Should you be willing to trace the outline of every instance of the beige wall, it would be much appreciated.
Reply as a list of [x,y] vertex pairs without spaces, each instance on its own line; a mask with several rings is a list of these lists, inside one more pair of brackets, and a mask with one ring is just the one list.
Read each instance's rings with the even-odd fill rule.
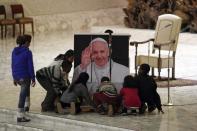
[[7,10],[10,10],[9,7],[10,4],[15,3],[22,3],[26,14],[31,16],[46,15],[57,14],[73,12],[84,11],[94,10],[110,8],[126,7],[127,5],[127,1],[125,0],[0,0],[0,3],[6,5],[7,5]]
[[[54,31],[74,31],[84,29],[88,29],[92,27],[93,26],[98,26],[119,25],[123,25],[123,22],[124,14],[122,10],[123,7],[127,7],[127,1],[125,0],[0,0],[0,4],[4,4],[6,6],[7,16],[11,17],[10,3],[11,4],[21,3],[24,7],[25,15],[33,17],[34,21],[35,33],[49,32]],[[26,28],[27,31],[31,31],[30,28]],[[16,29],[18,32],[18,27],[17,25]]]

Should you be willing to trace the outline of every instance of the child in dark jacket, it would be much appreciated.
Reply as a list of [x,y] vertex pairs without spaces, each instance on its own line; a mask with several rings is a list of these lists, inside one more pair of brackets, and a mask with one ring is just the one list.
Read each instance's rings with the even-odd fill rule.
[[154,79],[148,75],[148,74],[150,70],[150,66],[147,64],[142,64],[139,69],[138,74],[136,77],[137,86],[139,87],[139,93],[142,104],[142,107],[140,111],[142,115],[145,111],[145,103],[149,104],[148,105],[148,111],[151,112],[157,108],[159,112],[160,112],[164,113],[162,109],[161,100],[159,94],[157,92],[157,85]]
[[58,101],[58,97],[66,90],[69,85],[68,81],[68,77],[67,77],[69,72],[70,72],[72,65],[72,63],[68,61],[63,61],[63,63],[61,65],[57,64],[55,65],[42,68],[37,71],[36,72],[36,77],[41,86],[47,91],[46,94],[46,95],[41,105],[42,109],[42,112],[53,111],[55,111],[56,101]]
[[[123,108],[122,112],[125,116],[127,113],[127,109],[132,108],[130,107],[140,108],[141,104],[141,103],[138,92],[138,88],[136,86],[135,79],[130,75],[129,75],[125,77],[124,80],[123,87],[120,91],[120,95],[122,98]],[[136,110],[132,110],[134,114],[134,111],[136,114]]]
[[27,122],[31,120],[27,118],[26,119],[24,111],[29,111],[30,101],[30,97],[29,99],[30,93],[30,85],[35,86],[35,77],[34,70],[32,53],[29,49],[30,44],[31,40],[31,36],[29,35],[24,35],[22,36],[18,36],[16,42],[18,46],[17,48],[16,46],[12,52],[12,75],[14,80],[14,84],[15,86],[20,85],[21,87],[20,95],[19,98],[18,109],[17,122]]

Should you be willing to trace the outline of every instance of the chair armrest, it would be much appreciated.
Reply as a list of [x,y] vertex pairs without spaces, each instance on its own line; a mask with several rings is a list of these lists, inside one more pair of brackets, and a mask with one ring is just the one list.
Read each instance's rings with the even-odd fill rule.
[[169,45],[173,45],[175,42],[175,40],[173,40],[166,42],[162,43],[158,43],[154,44],[154,47],[157,48],[161,48],[163,46]]
[[139,41],[134,41],[130,42],[131,47],[132,46],[138,44],[142,44],[152,41],[154,41],[153,37],[152,39],[149,39],[145,41],[137,42]]

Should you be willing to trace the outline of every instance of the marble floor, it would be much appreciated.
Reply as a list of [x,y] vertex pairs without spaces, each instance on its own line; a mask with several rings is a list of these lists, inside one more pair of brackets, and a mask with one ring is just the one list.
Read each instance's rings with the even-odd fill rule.
[[[146,113],[145,115],[141,116],[117,116],[113,117],[101,116],[95,113],[83,113],[79,115],[74,116],[70,115],[57,115],[55,116],[60,117],[95,123],[112,126],[119,127],[141,131],[143,130],[148,131],[195,131],[197,128],[197,84],[196,86],[174,87],[170,89],[170,99],[174,106],[165,106],[163,107],[165,114],[158,114],[157,111],[150,114]],[[52,32],[45,34],[36,34],[33,39],[30,49],[32,50],[34,57],[34,62],[35,70],[39,69],[50,64],[55,56],[60,53],[64,53],[68,49],[74,49],[74,33],[103,33],[107,29],[111,29],[117,34],[130,34],[131,36],[130,41],[135,40],[145,40],[149,38],[152,38],[154,31],[150,30],[146,30],[130,29],[123,27],[114,26],[112,27],[92,27],[92,29],[75,32]],[[4,108],[14,110],[16,110],[18,98],[19,88],[14,86],[12,82],[11,71],[10,66],[11,56],[11,52],[15,45],[15,39],[8,36],[9,37],[0,41],[0,108]],[[176,77],[179,78],[192,79],[197,80],[197,61],[195,60],[197,57],[197,52],[196,54],[197,46],[196,42],[197,40],[197,34],[181,33],[180,35],[176,58]],[[45,92],[37,82],[36,87],[31,89],[31,112],[36,113],[40,113],[40,104],[43,99],[45,95]],[[134,55],[135,51],[134,47],[130,46],[129,52],[130,62],[130,72],[134,74]],[[167,104],[167,88],[159,88],[158,91],[161,96],[162,104]],[[143,48],[138,51],[142,53],[148,52]],[[162,71],[162,75],[167,75],[167,71]],[[73,70],[71,70],[70,77],[71,79]],[[55,115],[53,114],[46,114],[49,115]]]

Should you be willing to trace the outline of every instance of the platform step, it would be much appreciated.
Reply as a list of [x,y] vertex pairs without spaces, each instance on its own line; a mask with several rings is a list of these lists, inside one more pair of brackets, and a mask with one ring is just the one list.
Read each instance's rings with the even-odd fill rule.
[[83,131],[93,131],[91,130],[98,131],[132,131],[127,129],[117,127],[113,127],[99,124],[87,122],[80,121],[64,118],[54,116],[42,115],[43,114],[28,113],[27,115],[31,120],[30,122],[24,123],[17,123],[16,120],[16,111],[5,109],[0,109],[0,123],[2,126],[2,131],[8,131],[4,129],[9,129],[14,128],[11,130],[16,131],[30,131],[28,130],[37,131],[66,131],[64,130],[74,131],[78,130]]
[[0,131],[52,131],[50,130],[40,129],[38,128],[30,127],[22,125],[18,125],[6,123],[0,123]]

